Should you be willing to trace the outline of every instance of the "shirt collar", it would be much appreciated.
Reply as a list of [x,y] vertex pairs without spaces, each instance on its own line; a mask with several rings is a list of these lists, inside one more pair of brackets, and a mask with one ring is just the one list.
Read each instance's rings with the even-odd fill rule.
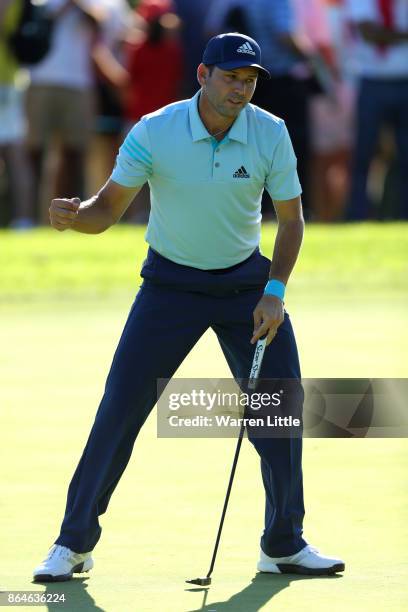
[[[211,138],[211,136],[205,127],[198,112],[198,102],[201,91],[200,89],[189,101],[189,118],[192,137],[194,142],[205,139]],[[226,136],[231,140],[235,140],[247,145],[247,118],[246,107],[239,114]]]

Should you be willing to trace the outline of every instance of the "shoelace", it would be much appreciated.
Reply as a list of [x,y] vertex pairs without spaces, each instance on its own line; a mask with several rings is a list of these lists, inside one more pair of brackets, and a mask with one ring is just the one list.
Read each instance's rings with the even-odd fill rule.
[[311,553],[319,553],[319,551],[316,547],[308,545],[306,549],[300,551],[298,554],[299,555],[297,559],[299,561],[303,559]]
[[50,560],[57,552],[59,556],[63,558],[67,558],[71,555],[71,551],[67,548],[63,546],[58,545],[54,545],[50,550],[48,555],[46,559],[44,560],[46,561]]

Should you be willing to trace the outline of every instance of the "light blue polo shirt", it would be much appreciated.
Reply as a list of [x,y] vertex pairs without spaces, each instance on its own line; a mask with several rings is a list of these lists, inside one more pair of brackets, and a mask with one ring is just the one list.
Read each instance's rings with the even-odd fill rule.
[[261,227],[261,194],[266,187],[273,200],[285,200],[300,196],[301,189],[296,170],[296,158],[284,121],[252,104],[248,104],[240,113],[223,141],[219,143],[208,133],[198,113],[199,91],[192,99],[174,103],[144,117],[132,128],[119,151],[111,180],[126,187],[138,187],[148,181],[151,192],[151,210],[145,239],[152,248],[165,257],[177,263],[201,269],[218,269],[231,266],[247,259],[259,244]]

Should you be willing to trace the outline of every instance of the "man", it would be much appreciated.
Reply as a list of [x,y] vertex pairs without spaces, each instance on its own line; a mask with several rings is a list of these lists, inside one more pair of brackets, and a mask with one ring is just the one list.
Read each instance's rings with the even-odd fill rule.
[[97,49],[100,54],[101,38],[109,13],[106,6],[95,0],[46,0],[46,7],[54,22],[51,48],[43,60],[30,68],[30,85],[27,92],[28,136],[27,141],[34,184],[33,188],[37,221],[42,221],[41,200],[41,192],[44,173],[44,162],[49,148],[54,146],[54,138],[58,138],[60,162],[57,167],[55,192],[80,195],[85,192],[85,171],[87,154],[94,118],[94,88],[95,82],[93,60],[106,78],[110,77],[96,54]]
[[245,33],[256,39],[262,48],[263,62],[271,75],[271,79],[264,79],[258,84],[254,97],[254,103],[266,110],[284,119],[298,160],[297,170],[302,187],[302,201],[304,214],[310,214],[308,169],[310,152],[309,116],[310,82],[311,71],[307,61],[312,50],[311,43],[305,35],[299,35],[299,25],[293,0],[253,0],[249,2],[245,0],[213,0],[205,25],[207,32],[213,35],[226,30],[224,25],[233,10],[239,11],[241,21],[245,22]]
[[362,0],[355,2],[347,1],[348,16],[356,28],[357,34],[355,54],[357,58],[358,88],[356,110],[356,131],[352,170],[348,218],[353,221],[366,220],[374,215],[367,188],[369,168],[375,153],[381,127],[385,125],[391,125],[395,136],[399,175],[399,210],[396,216],[408,220],[408,184],[407,180],[408,168],[408,4],[406,0]]
[[184,75],[184,81],[182,86],[185,97],[190,97],[195,91],[195,78],[197,65],[201,60],[202,50],[206,42],[206,38],[202,28],[208,11],[213,9],[209,6],[209,0],[193,0],[173,0],[175,11],[182,23],[181,36],[183,47]]
[[[169,378],[209,326],[215,331],[234,377],[248,377],[256,340],[267,333],[269,347],[263,360],[263,377],[301,379],[295,340],[289,318],[282,307],[284,290],[300,248],[304,227],[294,153],[283,120],[249,104],[259,75],[269,75],[261,65],[260,46],[251,38],[238,34],[224,34],[210,39],[197,73],[201,89],[192,99],[176,103],[146,116],[131,130],[120,150],[112,177],[97,195],[87,202],[64,199],[53,200],[50,210],[51,225],[61,231],[69,228],[86,233],[100,233],[118,221],[145,181],[150,183],[152,206],[146,238],[151,247],[141,273],[145,280],[133,305],[109,373],[105,393],[80,463],[70,484],[65,515],[60,534],[46,559],[34,572],[35,581],[68,580],[74,572],[88,571],[93,565],[91,552],[102,534],[97,517],[105,512],[110,498],[128,462],[136,436],[156,401],[156,379]],[[266,496],[265,527],[258,570],[275,573],[290,570],[302,573],[326,574],[344,570],[343,561],[322,556],[301,537],[304,511],[301,463],[301,438],[264,439],[250,439],[260,456]],[[279,224],[272,264],[259,253],[261,195],[265,185],[274,200]],[[160,351],[150,351],[160,341]]]

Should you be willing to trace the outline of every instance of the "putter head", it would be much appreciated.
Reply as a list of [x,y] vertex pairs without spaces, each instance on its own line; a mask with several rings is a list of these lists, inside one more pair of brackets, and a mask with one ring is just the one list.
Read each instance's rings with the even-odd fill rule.
[[209,586],[211,583],[211,577],[202,577],[204,578],[199,578],[188,580],[185,581],[188,583],[193,584],[201,586]]

